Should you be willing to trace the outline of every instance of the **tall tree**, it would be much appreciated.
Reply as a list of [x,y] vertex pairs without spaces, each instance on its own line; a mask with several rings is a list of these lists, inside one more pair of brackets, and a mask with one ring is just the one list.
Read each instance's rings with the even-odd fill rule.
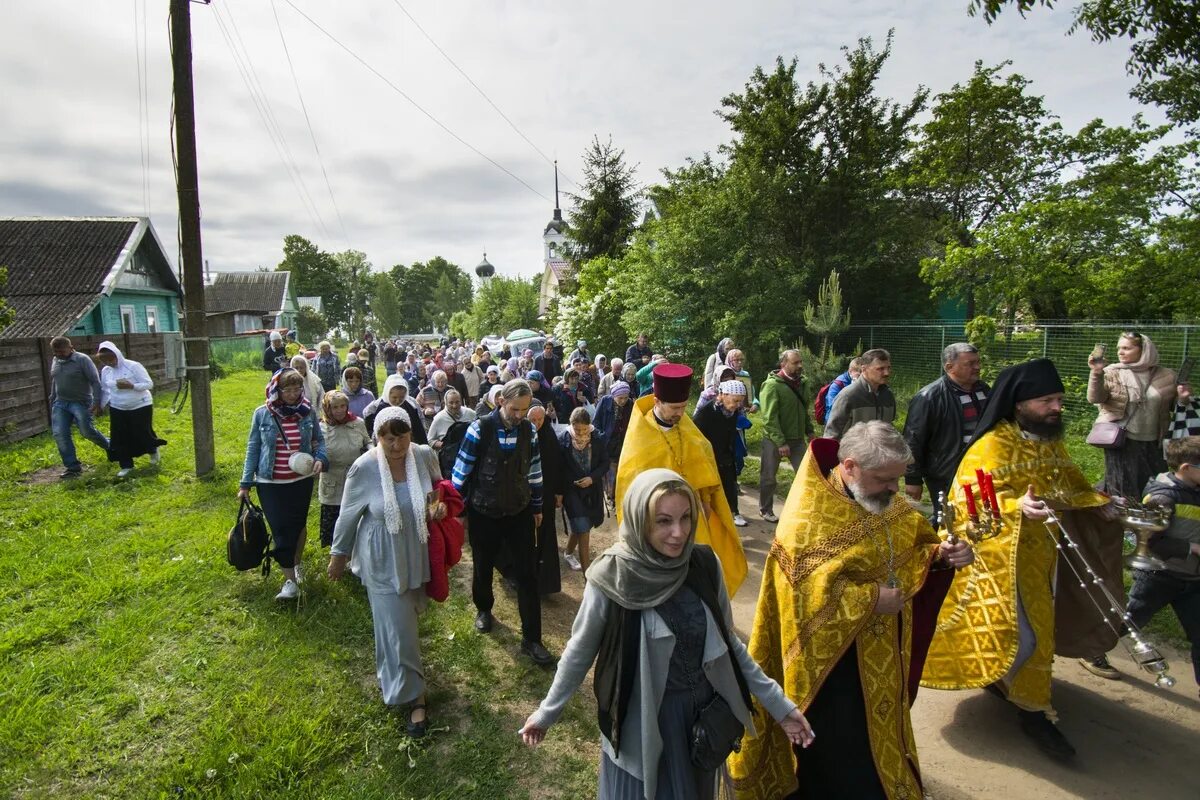
[[406,320],[404,316],[400,293],[390,273],[374,273],[370,277],[374,284],[371,311],[379,336],[389,336],[398,333],[403,329],[407,332]]
[[375,285],[371,277],[372,266],[363,252],[354,250],[347,250],[336,254],[334,258],[348,292],[348,322],[352,338],[363,335]]
[[323,299],[324,312],[330,324],[347,325],[350,321],[350,297],[343,272],[333,255],[320,249],[316,244],[299,235],[287,235],[284,240],[283,251],[285,256],[276,269],[291,272],[291,282],[298,296],[317,296]]
[[470,312],[462,317],[454,316],[458,319],[455,324],[464,327],[468,335],[477,339],[486,335],[503,335],[514,329],[531,327],[537,324],[539,278],[512,278],[498,275],[483,283],[475,295]]
[[414,331],[431,329],[446,330],[450,318],[455,312],[468,310],[471,305],[473,290],[471,278],[463,269],[440,256],[436,256],[426,262],[414,262],[411,266],[395,265],[389,273],[398,290],[405,327]]
[[[1131,94],[1140,101],[1162,106],[1170,119],[1179,124],[1191,126],[1200,121],[1200,18],[1193,0],[1084,0],[1074,10],[1075,17],[1070,31],[1087,30],[1095,41],[1129,39],[1131,53],[1126,65],[1128,73],[1138,80]],[[969,11],[972,15],[981,13],[990,24],[1006,6],[1013,6],[1023,16],[1039,5],[1049,8],[1055,5],[1054,0],[971,0]]]
[[600,256],[619,257],[626,251],[637,221],[638,202],[640,193],[635,180],[636,167],[625,164],[625,151],[614,147],[611,137],[603,143],[595,135],[583,158],[584,185],[580,194],[571,196],[576,206],[568,215],[570,240],[574,243],[569,253],[577,263]]

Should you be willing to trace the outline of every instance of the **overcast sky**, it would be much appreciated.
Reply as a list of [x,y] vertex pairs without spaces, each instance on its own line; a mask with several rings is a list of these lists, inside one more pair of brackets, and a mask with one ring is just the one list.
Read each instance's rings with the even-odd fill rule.
[[[204,255],[214,270],[272,268],[282,259],[282,237],[297,232],[329,250],[362,249],[378,270],[440,255],[471,270],[485,251],[500,273],[526,276],[541,272],[541,233],[553,209],[553,169],[446,60],[403,12],[407,12],[547,157],[558,158],[567,177],[581,179],[581,155],[593,135],[612,136],[644,183],[729,139],[728,128],[713,114],[722,96],[742,89],[754,66],[797,57],[801,79],[816,78],[818,63],[837,64],[841,47],[869,35],[881,45],[890,27],[896,36],[881,88],[893,97],[908,98],[920,84],[937,93],[969,77],[976,58],[990,64],[1009,58],[1071,131],[1096,116],[1119,125],[1140,109],[1128,96],[1125,44],[1095,44],[1084,35],[1066,37],[1070,10],[1036,11],[1026,21],[1009,12],[993,27],[966,15],[967,0],[845,0],[841,2],[714,2],[707,0],[571,2],[531,0],[273,0],[332,189],[332,201],[297,96],[270,0],[215,0],[211,6],[192,4]],[[145,214],[138,58],[142,15],[145,21],[150,216],[173,260],[177,209],[169,157],[170,66],[166,0],[40,0],[34,3],[6,2],[1,37],[0,216]],[[224,35],[248,61],[282,135],[282,146],[271,138]],[[519,182],[456,140],[297,12],[298,8],[458,136],[530,186]]]

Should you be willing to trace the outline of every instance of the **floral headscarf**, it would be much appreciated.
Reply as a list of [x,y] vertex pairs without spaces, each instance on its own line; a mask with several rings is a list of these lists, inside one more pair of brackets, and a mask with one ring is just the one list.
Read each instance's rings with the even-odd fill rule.
[[300,375],[298,371],[290,367],[284,367],[274,373],[266,386],[266,405],[270,411],[280,417],[298,416],[302,418],[308,416],[313,408],[303,392],[303,378],[301,385],[301,399],[296,405],[289,405],[283,402],[279,392],[279,385],[282,377],[289,373]]

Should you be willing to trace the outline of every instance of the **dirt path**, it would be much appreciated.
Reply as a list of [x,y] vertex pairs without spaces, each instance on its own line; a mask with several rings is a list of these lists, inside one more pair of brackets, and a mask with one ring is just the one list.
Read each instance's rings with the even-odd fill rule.
[[[913,725],[927,791],[934,800],[965,800],[984,797],[1103,800],[1138,797],[1164,799],[1200,798],[1200,781],[1195,776],[1200,757],[1200,703],[1187,654],[1171,650],[1167,655],[1178,684],[1170,690],[1156,689],[1152,676],[1139,670],[1121,647],[1109,656],[1125,678],[1111,682],[1091,675],[1071,660],[1057,659],[1053,695],[1062,730],[1079,752],[1072,766],[1059,765],[1044,756],[1020,732],[1014,708],[983,691],[922,691],[913,710]],[[750,570],[746,581],[733,601],[735,622],[745,638],[751,629],[763,564],[776,527],[762,522],[757,515],[757,494],[747,490],[739,505],[751,525],[741,530]]]

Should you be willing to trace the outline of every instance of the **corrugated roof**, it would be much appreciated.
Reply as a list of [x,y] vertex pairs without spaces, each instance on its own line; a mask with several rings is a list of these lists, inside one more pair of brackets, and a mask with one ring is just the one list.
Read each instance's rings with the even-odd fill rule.
[[262,314],[281,312],[285,304],[287,286],[290,273],[286,271],[250,272],[242,273],[228,272],[219,274],[210,285],[205,288],[205,306],[208,314],[224,313],[234,311]]
[[125,251],[139,222],[139,218],[0,218],[0,266],[7,267],[8,279],[1,293],[17,315],[15,321],[0,333],[1,338],[57,336],[69,331],[93,306],[108,277],[120,260],[128,255]]
[[572,266],[570,262],[562,260],[550,260],[548,264],[556,279],[560,282],[566,278],[570,277],[572,273]]

